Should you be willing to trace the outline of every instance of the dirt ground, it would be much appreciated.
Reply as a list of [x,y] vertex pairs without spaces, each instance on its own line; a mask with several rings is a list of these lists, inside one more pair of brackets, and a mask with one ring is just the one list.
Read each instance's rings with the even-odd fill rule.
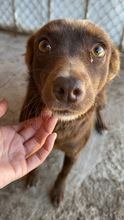
[[[0,220],[83,220],[124,220],[124,70],[122,69],[119,76],[112,83],[108,92],[108,104],[103,113],[108,129],[108,133],[101,136],[94,130],[88,144],[82,152],[80,158],[69,176],[65,199],[60,208],[55,209],[50,202],[49,193],[51,189],[62,164],[63,157],[63,153],[59,151],[53,151],[48,158],[40,168],[41,177],[36,188],[25,189],[24,187],[23,180],[19,180],[11,184],[0,190]],[[24,61],[25,46],[27,37],[21,36],[10,35],[4,32],[0,32],[0,98],[5,97],[8,101],[8,111],[5,117],[0,122],[2,124],[14,123],[18,121],[19,114],[25,94],[26,88],[26,81],[27,73]]]

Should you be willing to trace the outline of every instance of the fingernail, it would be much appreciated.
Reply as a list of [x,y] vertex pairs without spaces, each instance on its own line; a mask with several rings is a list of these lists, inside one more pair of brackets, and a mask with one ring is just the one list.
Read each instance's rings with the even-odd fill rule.
[[54,132],[53,134],[56,140],[57,136],[57,133]]
[[42,110],[44,111],[41,112],[41,116],[44,117],[51,116],[52,115],[52,111],[50,109],[46,108]]
[[54,119],[58,120],[58,118],[59,117],[52,115]]

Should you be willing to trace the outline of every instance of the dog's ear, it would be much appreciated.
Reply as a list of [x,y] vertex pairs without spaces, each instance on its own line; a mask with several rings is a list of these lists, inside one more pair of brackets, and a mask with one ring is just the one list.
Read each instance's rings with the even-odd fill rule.
[[109,77],[108,75],[109,79],[110,80],[111,80],[119,73],[120,67],[120,55],[118,50],[112,45],[111,54],[109,68]]
[[33,69],[32,68],[34,53],[34,36],[32,35],[28,40],[27,42],[26,53],[25,57],[25,61],[27,65],[29,70]]

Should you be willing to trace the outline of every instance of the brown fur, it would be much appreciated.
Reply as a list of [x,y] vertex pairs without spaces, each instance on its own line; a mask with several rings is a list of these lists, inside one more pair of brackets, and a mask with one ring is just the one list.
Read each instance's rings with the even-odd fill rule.
[[[93,23],[85,20],[78,20],[78,21],[67,19],[53,21],[47,24],[33,35],[33,36],[29,38],[27,45],[26,60],[29,72],[29,81],[27,95],[22,110],[20,118],[21,121],[38,115],[45,106],[48,106],[59,119],[58,123],[55,129],[58,135],[55,143],[55,147],[65,152],[65,160],[61,171],[56,180],[52,194],[52,200],[55,206],[58,206],[63,199],[67,176],[79,156],[81,150],[85,145],[90,136],[94,123],[94,115],[97,115],[96,127],[99,132],[105,131],[106,127],[102,119],[100,111],[106,104],[105,90],[108,83],[118,74],[119,68],[119,54],[104,31],[99,27]],[[38,45],[43,39],[47,40],[51,47],[50,51],[43,53],[38,49]],[[104,56],[99,58],[92,53],[92,48],[99,43],[104,50]],[[33,185],[37,179],[36,171],[32,171],[28,176],[28,184]],[[75,87],[73,90],[73,82]]]

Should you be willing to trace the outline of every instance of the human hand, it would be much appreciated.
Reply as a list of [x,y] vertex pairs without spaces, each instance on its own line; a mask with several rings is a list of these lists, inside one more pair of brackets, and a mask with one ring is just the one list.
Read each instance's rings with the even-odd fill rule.
[[[56,124],[57,120],[52,114],[52,113],[49,109],[45,109],[37,118],[30,119],[26,121],[20,123],[16,125],[12,125],[0,126],[0,189],[13,181],[19,179],[38,166],[44,161],[49,154],[53,147],[56,138],[56,134],[52,132]],[[7,107],[7,102],[3,99],[0,103],[0,118],[5,114]]]

